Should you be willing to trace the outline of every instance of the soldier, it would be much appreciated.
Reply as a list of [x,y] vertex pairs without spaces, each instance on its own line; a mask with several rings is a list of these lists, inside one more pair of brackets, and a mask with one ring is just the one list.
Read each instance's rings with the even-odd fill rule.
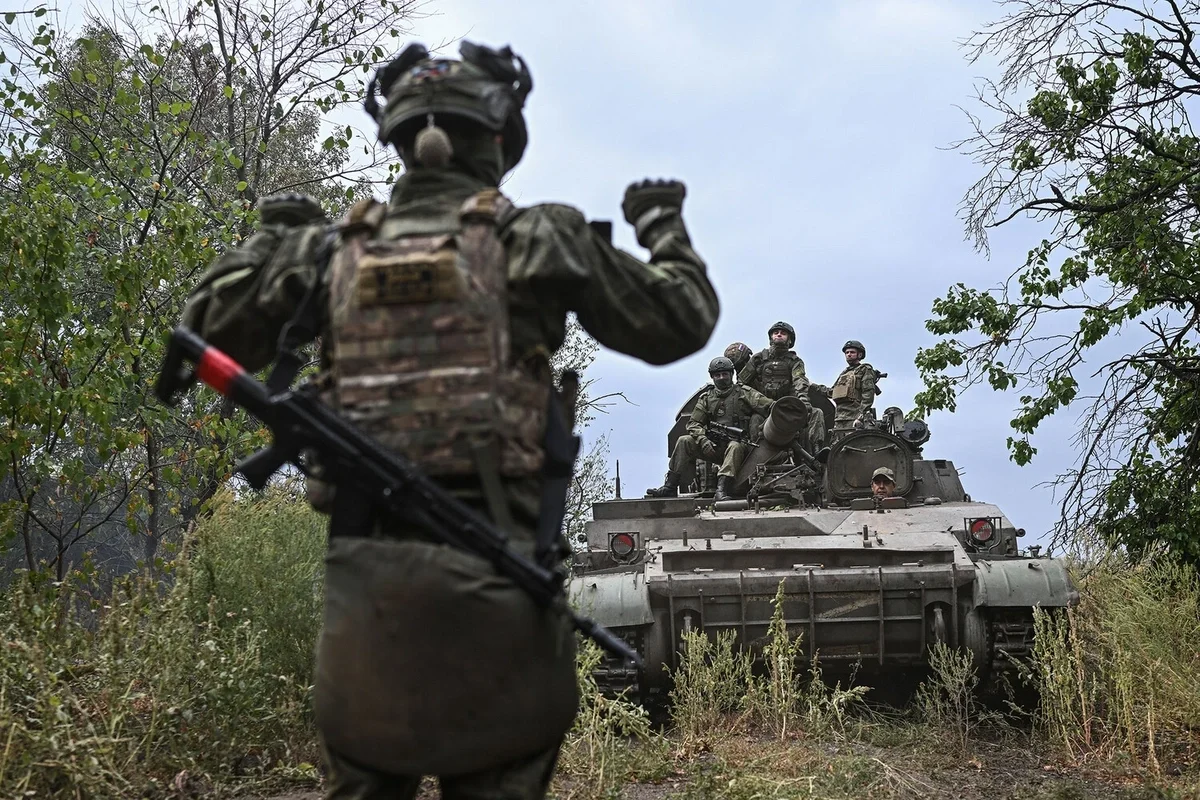
[[805,407],[807,415],[806,430],[803,437],[810,452],[815,452],[824,437],[824,425],[823,414],[814,413],[808,394],[810,383],[806,375],[803,361],[791,348],[795,345],[796,336],[794,328],[784,321],[778,321],[768,329],[769,346],[751,357],[740,371],[739,381],[750,386],[773,400],[789,395],[796,395]]
[[742,342],[736,342],[729,345],[724,352],[724,357],[729,358],[734,367],[735,373],[739,373],[750,359],[752,354],[751,348]]
[[872,478],[872,488],[873,496],[877,498],[884,498],[893,496],[895,493],[895,478],[894,471],[886,467],[880,467],[874,471]]
[[862,343],[856,340],[850,340],[845,343],[842,349],[848,366],[840,374],[831,387],[820,387],[835,403],[834,437],[839,438],[854,429],[854,424],[865,411],[872,407],[875,396],[879,393],[877,385],[877,373],[871,365],[862,361],[865,356],[865,348]]
[[684,468],[698,457],[720,465],[714,501],[730,499],[731,483],[750,450],[749,443],[729,440],[715,442],[709,437],[706,427],[710,422],[745,429],[752,415],[758,414],[765,418],[769,413],[774,401],[742,383],[735,385],[733,363],[724,356],[712,359],[708,367],[713,386],[698,398],[687,426],[688,433],[677,439],[670,460],[664,483],[661,487],[646,490],[646,497],[677,497],[680,475]]
[[[522,109],[532,84],[525,63],[511,52],[462,43],[462,60],[435,59],[414,43],[373,77],[364,106],[377,123],[379,140],[396,148],[405,167],[386,205],[365,200],[333,230],[305,197],[263,204],[262,228],[246,245],[221,257],[204,276],[185,309],[185,323],[254,372],[271,362],[281,329],[288,346],[321,337],[320,384],[327,402],[385,445],[404,453],[436,480],[510,533],[512,545],[528,554],[540,548],[539,517],[562,545],[552,496],[543,505],[544,434],[558,420],[549,358],[562,343],[569,310],[602,345],[654,364],[667,364],[695,352],[708,341],[719,313],[718,299],[682,222],[683,183],[645,180],[628,186],[621,207],[650,263],[617,249],[574,208],[554,203],[516,209],[497,188],[522,157],[527,138]],[[315,715],[328,768],[327,799],[413,798],[423,775],[438,775],[443,796],[459,798],[543,798],[577,707],[574,636],[563,615],[540,607],[488,563],[462,551],[429,543],[419,518],[381,518],[362,494],[331,476],[330,535],[325,578],[325,610],[315,675]],[[288,203],[309,208],[311,215],[278,214]]]

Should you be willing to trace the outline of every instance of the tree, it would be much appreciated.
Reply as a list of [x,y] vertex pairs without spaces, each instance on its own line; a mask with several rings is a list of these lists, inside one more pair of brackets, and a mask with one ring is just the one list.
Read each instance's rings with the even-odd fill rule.
[[[569,488],[563,525],[563,531],[569,543],[575,544],[580,541],[586,522],[590,520],[592,503],[612,498],[615,488],[608,476],[608,438],[604,433],[589,443],[577,460]],[[564,343],[554,354],[551,364],[558,382],[564,370],[571,369],[580,374],[580,386],[576,409],[576,433],[585,430],[599,413],[604,413],[615,399],[625,399],[622,393],[593,394],[594,379],[585,377],[586,370],[595,360],[599,345],[584,330],[572,314],[568,319]]]
[[206,398],[175,409],[164,409],[150,394],[165,338],[199,272],[253,226],[257,197],[277,191],[305,191],[323,201],[331,214],[371,189],[367,176],[375,163],[350,163],[351,128],[321,138],[321,114],[358,99],[370,67],[383,60],[411,10],[411,0],[359,4],[346,0],[303,0],[288,4],[218,0],[192,6],[173,17],[163,5],[127,20],[90,19],[80,36],[65,44],[40,8],[28,29],[10,15],[1,40],[10,75],[0,85],[0,325],[1,422],[6,434],[0,444],[0,532],[18,537],[27,567],[44,557],[61,577],[72,547],[98,537],[134,535],[145,560],[152,563],[162,539],[178,531],[229,476],[233,462],[264,439],[242,414]]
[[928,329],[942,339],[916,356],[926,386],[916,399],[919,410],[954,410],[959,392],[982,382],[999,391],[1021,391],[1008,445],[1012,459],[1023,465],[1035,458],[1034,433],[1045,419],[1062,410],[1083,405],[1076,465],[1055,481],[1064,490],[1056,543],[1083,536],[1139,554],[1166,551],[1200,565],[1200,370],[1196,338],[1200,317],[1200,211],[1200,143],[1189,116],[1200,89],[1200,58],[1195,45],[1200,5],[1173,1],[1130,3],[1087,0],[1024,0],[1007,4],[1016,10],[970,38],[971,59],[997,55],[1003,68],[1001,78],[983,85],[978,98],[993,125],[972,116],[974,134],[958,145],[986,168],[983,177],[967,192],[963,204],[967,229],[986,252],[988,229],[1022,217],[1042,223],[1049,233],[1000,287],[987,291],[958,284],[934,304]]

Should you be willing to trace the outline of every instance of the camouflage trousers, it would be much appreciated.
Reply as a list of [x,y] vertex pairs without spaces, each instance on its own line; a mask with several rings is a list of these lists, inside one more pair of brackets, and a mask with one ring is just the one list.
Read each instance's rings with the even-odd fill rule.
[[839,403],[836,407],[833,429],[848,432],[853,429],[853,424],[860,416],[864,410],[864,405],[858,402]]
[[[544,800],[557,762],[560,744],[550,749],[504,765],[464,775],[438,776],[442,800]],[[322,752],[327,768],[325,800],[412,800],[420,787],[422,776],[388,774],[353,762],[333,751],[322,741]]]
[[732,441],[722,446],[717,444],[714,458],[707,458],[701,451],[701,439],[691,434],[686,434],[677,440],[669,462],[670,471],[677,474],[681,473],[698,458],[721,464],[717,475],[731,477],[735,476],[745,460],[750,450],[749,445],[739,442]]

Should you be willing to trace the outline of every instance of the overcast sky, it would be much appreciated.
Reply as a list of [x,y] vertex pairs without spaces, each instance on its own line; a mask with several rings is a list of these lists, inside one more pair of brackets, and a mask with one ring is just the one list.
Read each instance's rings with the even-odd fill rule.
[[[957,215],[958,203],[981,169],[950,146],[971,133],[962,109],[980,113],[972,88],[993,66],[968,63],[958,42],[1002,12],[998,4],[981,0],[840,0],[830,3],[761,0],[753,5],[675,0],[519,0],[428,0],[413,23],[412,37],[455,58],[460,37],[494,46],[509,44],[529,63],[535,85],[525,108],[531,143],[504,189],[520,205],[554,200],[579,207],[589,218],[614,220],[614,243],[644,258],[619,208],[626,184],[647,177],[674,177],[686,182],[685,220],[721,299],[720,321],[708,345],[690,358],[661,368],[604,350],[590,371],[599,392],[623,391],[632,403],[614,406],[584,433],[588,442],[607,432],[613,459],[620,459],[624,495],[631,498],[660,483],[667,464],[666,434],[681,403],[707,379],[706,363],[734,340],[762,349],[768,326],[779,318],[793,323],[810,380],[830,385],[845,363],[839,347],[850,337],[865,342],[870,363],[888,374],[876,406],[909,408],[919,386],[912,358],[935,339],[923,328],[933,301],[959,280],[970,286],[994,286],[1019,265],[1043,232],[1027,222],[1007,226],[993,236],[990,260],[974,250]],[[1036,542],[1056,521],[1054,497],[1041,485],[1073,462],[1074,412],[1044,424],[1034,441],[1040,452],[1031,466],[1019,467],[1008,460],[1005,442],[1017,396],[979,387],[961,397],[956,414],[934,413],[926,456],[953,459],[971,496],[995,503]],[[350,108],[337,113],[337,122],[368,129],[366,113]],[[84,3],[67,1],[64,22],[76,26]]]
[[[535,85],[526,107],[531,144],[505,189],[521,205],[553,200],[578,206],[591,218],[613,219],[616,243],[645,258],[620,216],[620,199],[627,183],[645,177],[675,177],[687,182],[686,222],[722,301],[721,319],[707,347],[688,359],[660,368],[605,351],[591,369],[601,391],[623,391],[635,405],[617,405],[586,432],[588,440],[607,431],[627,498],[661,482],[667,459],[665,435],[679,406],[706,378],[706,363],[736,339],[760,350],[770,323],[782,318],[796,326],[799,352],[813,381],[830,384],[845,364],[839,346],[850,337],[864,341],[870,363],[889,374],[876,405],[910,408],[918,383],[912,358],[934,338],[923,329],[933,300],[956,282],[992,287],[1018,265],[1041,233],[1028,224],[999,232],[988,260],[966,242],[956,206],[980,169],[949,146],[970,133],[961,107],[974,111],[973,86],[991,65],[968,64],[957,42],[1000,13],[998,5],[974,0],[840,0],[836,3],[759,2],[749,6],[664,0],[607,0],[603,3],[523,0],[519,3],[439,0],[414,25],[414,36],[430,45],[461,37],[495,46],[510,44],[529,64]],[[1005,444],[1016,397],[977,388],[961,398],[956,414],[934,413],[926,455],[953,459],[973,497],[994,502],[1035,541],[1056,520],[1054,497],[1040,485],[1070,463],[1074,413],[1049,425],[1034,440],[1040,455],[1023,469],[1008,460]]]

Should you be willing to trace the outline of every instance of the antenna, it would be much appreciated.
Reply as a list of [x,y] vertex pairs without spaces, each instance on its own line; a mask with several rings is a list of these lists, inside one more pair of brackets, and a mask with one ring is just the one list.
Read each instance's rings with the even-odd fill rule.
[[619,458],[616,462],[615,493],[615,499],[622,499],[621,494],[621,484],[619,462]]

